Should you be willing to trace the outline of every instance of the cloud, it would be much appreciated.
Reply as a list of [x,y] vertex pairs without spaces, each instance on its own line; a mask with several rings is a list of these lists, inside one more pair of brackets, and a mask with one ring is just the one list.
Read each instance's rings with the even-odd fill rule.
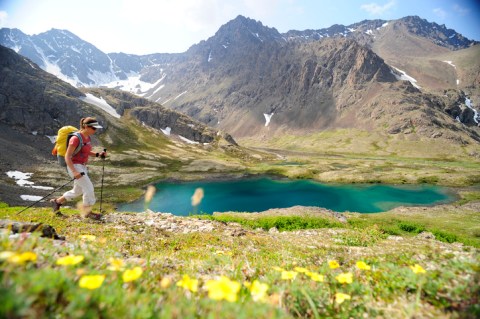
[[5,11],[0,11],[0,28],[2,28],[6,26],[7,24],[8,17],[8,13]]
[[383,6],[376,3],[374,3],[364,4],[359,7],[368,13],[375,16],[381,15],[385,13],[395,6],[396,2],[395,0],[392,0],[387,3],[383,5]]
[[433,8],[433,13],[441,19],[445,19],[447,16],[447,12],[441,8],[435,8],[434,10]]
[[459,14],[459,15],[464,16],[470,13],[470,10],[466,8],[464,8],[457,4],[456,4],[453,6],[453,10]]

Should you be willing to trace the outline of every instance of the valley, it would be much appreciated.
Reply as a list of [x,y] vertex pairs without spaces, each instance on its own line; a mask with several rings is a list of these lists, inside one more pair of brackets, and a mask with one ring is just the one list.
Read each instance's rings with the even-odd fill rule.
[[[479,313],[480,183],[480,75],[479,43],[445,27],[414,16],[389,21],[368,19],[348,26],[336,25],[320,30],[290,31],[283,34],[252,19],[240,16],[224,24],[212,37],[191,46],[185,53],[154,53],[142,56],[103,52],[67,30],[54,29],[32,38],[17,29],[0,29],[0,217],[5,229],[0,232],[0,305],[0,317],[17,318],[67,317],[72,318],[275,318],[477,318]],[[319,182],[334,185],[434,185],[447,188],[457,197],[454,202],[432,206],[397,207],[381,213],[338,212],[319,207],[298,206],[247,213],[232,210],[222,213],[177,216],[152,209],[146,195],[148,187],[159,182],[234,180],[262,176]],[[57,130],[64,125],[76,125],[84,116],[95,116],[103,127],[92,139],[94,150],[108,149],[108,159],[92,158],[88,167],[98,200],[92,209],[105,215],[101,222],[81,218],[75,203],[62,207],[63,218],[53,214],[47,198],[24,211],[33,195],[41,198],[70,179],[50,153]],[[30,181],[40,188],[21,185],[6,172],[31,173]],[[143,212],[117,212],[117,206],[137,200]],[[40,231],[52,226],[60,237],[40,237]],[[16,231],[18,223],[34,223],[36,227]],[[220,299],[213,289],[236,291]]]

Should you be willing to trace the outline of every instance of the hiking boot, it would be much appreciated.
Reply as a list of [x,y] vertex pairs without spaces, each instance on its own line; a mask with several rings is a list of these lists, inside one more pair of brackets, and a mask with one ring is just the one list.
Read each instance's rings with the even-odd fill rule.
[[90,212],[84,217],[89,218],[93,220],[100,220],[102,219],[102,215],[100,214],[95,213],[91,212]]
[[63,205],[60,203],[58,203],[56,199],[51,199],[50,202],[52,206],[53,212],[53,214],[54,212],[57,216],[59,212],[61,215],[60,211],[60,207]]
[[57,217],[66,218],[69,216],[65,215],[59,211],[57,211],[56,213],[55,211],[55,216]]

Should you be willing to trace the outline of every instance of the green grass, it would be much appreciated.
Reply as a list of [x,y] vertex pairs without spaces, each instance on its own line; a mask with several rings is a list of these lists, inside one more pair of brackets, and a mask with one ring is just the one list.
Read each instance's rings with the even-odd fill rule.
[[252,219],[247,219],[240,217],[225,215],[218,215],[214,216],[210,215],[202,215],[198,218],[213,220],[228,223],[237,223],[248,228],[253,229],[259,228],[267,231],[272,228],[275,228],[280,231],[290,231],[306,229],[333,228],[343,227],[342,223],[330,219],[314,217],[286,216],[275,217],[273,216],[263,217]]
[[[431,214],[424,216],[420,213],[408,216],[403,216],[394,213],[366,214],[352,216],[348,221],[349,225],[354,228],[361,229],[365,229],[372,226],[372,224],[377,225],[382,232],[389,235],[406,236],[414,236],[422,232],[431,232],[437,240],[449,243],[456,242],[462,243],[469,246],[480,248],[480,239],[478,235],[480,231],[478,224],[479,214],[472,212],[457,214],[452,211],[443,211],[436,214]],[[410,221],[415,219],[415,222]]]
[[[43,317],[102,318],[294,318],[349,318],[372,317],[407,318],[415,316],[440,318],[478,316],[480,311],[476,297],[480,291],[478,281],[480,257],[474,248],[449,246],[448,250],[437,241],[419,242],[412,237],[424,228],[431,229],[424,221],[397,219],[392,222],[391,216],[378,214],[348,216],[349,223],[341,223],[332,218],[324,216],[264,216],[260,214],[234,214],[200,217],[216,220],[227,225],[241,224],[248,230],[244,235],[234,236],[221,232],[173,233],[136,223],[102,224],[75,219],[76,209],[65,209],[68,219],[54,218],[47,208],[32,208],[16,216],[21,207],[10,207],[0,202],[0,218],[39,222],[52,225],[61,234],[66,236],[66,242],[54,243],[51,239],[28,236],[9,237],[5,232],[0,233],[0,253],[7,251],[14,253],[35,252],[36,260],[16,263],[2,255],[0,262],[0,317],[38,318]],[[239,287],[232,301],[218,300],[207,290],[215,291],[210,280],[216,280],[222,275]],[[80,286],[81,278],[87,275],[105,276],[101,286],[90,290]],[[397,244],[387,239],[386,225],[395,225],[405,239]],[[64,266],[56,264],[59,258],[68,255],[82,255],[85,259],[76,265]],[[256,281],[267,285],[266,294],[259,298],[243,283]],[[184,275],[198,281],[198,290],[191,291],[179,286]],[[142,274],[130,282],[123,281],[125,271],[140,267]],[[111,258],[122,259],[124,269],[117,271],[109,270]],[[352,277],[352,283],[340,283],[337,276],[349,273]],[[336,293],[346,294],[350,298],[341,303],[337,302]],[[356,264],[357,260],[365,262],[371,270],[360,270]],[[447,241],[452,239],[446,231],[433,232]],[[275,227],[281,231],[278,235],[258,230]],[[426,273],[413,273],[412,268],[417,263],[424,269]],[[340,267],[333,269],[329,267],[330,260],[336,260]],[[94,235],[93,240],[82,239],[82,235]],[[181,219],[196,222],[198,216]],[[443,218],[447,215],[438,214],[431,219]],[[296,277],[283,277],[293,271]],[[314,282],[312,273],[322,280]],[[216,289],[219,297],[226,297]]]
[[[461,199],[454,205],[434,207],[417,207],[376,214],[344,214],[349,222],[342,223],[325,215],[306,215],[279,216],[263,214],[225,214],[184,218],[196,222],[198,218],[220,222],[227,227],[239,224],[245,229],[244,233],[215,231],[194,233],[170,232],[141,223],[102,224],[75,219],[76,209],[64,209],[69,218],[61,219],[52,216],[49,209],[33,207],[19,215],[15,214],[23,207],[12,207],[0,202],[0,218],[52,225],[60,235],[66,236],[66,242],[54,242],[50,239],[33,236],[8,236],[7,232],[0,235],[0,252],[35,252],[37,260],[16,264],[4,258],[0,262],[0,317],[13,318],[65,317],[72,318],[218,318],[396,318],[431,317],[439,318],[478,317],[480,313],[478,304],[480,264],[480,216],[474,205],[480,198],[478,189],[460,190]],[[434,152],[423,158],[417,153],[424,145],[391,139],[386,142],[362,131],[353,139],[351,132],[340,131],[321,133],[312,137],[283,139],[274,142],[295,151],[287,154],[287,162],[302,165],[284,165],[271,154],[265,155],[261,162],[248,156],[249,150],[216,150],[208,153],[208,158],[242,164],[250,174],[271,174],[330,182],[361,183],[415,183],[422,182],[446,185],[469,185],[477,182],[480,163],[465,156],[455,159],[442,153],[441,147],[433,145]],[[193,160],[206,155],[205,149],[189,147],[180,148],[153,132],[145,131],[131,122],[121,134],[112,138],[111,152],[124,156],[106,166],[119,176],[134,172],[137,167],[136,158],[158,161],[168,165],[148,172],[155,172],[119,186],[116,181],[104,188],[104,208],[111,213],[116,203],[139,198],[143,193],[142,186],[159,178],[194,179],[209,177],[209,173],[182,174],[181,170]],[[224,276],[240,285],[235,301],[215,300],[207,290],[207,282]],[[138,279],[126,283],[122,278],[124,271],[109,271],[109,258],[123,259],[126,269],[141,268],[143,272]],[[83,275],[105,275],[105,280],[100,287],[90,290],[78,286]],[[258,302],[244,283],[256,280],[269,286],[263,300]],[[83,255],[84,261],[68,267],[56,265],[56,260],[65,255]],[[198,291],[188,291],[177,285],[186,274],[198,281]],[[345,273],[352,273],[352,284],[340,283],[336,277]],[[323,281],[316,281],[296,267],[302,267],[322,277]],[[352,298],[339,304],[335,298],[336,293],[345,293]],[[433,233],[437,240],[422,239],[416,236],[425,231]],[[410,267],[417,263],[427,271],[422,274],[415,274]],[[282,279],[285,271],[296,271],[296,279]],[[367,271],[356,267],[356,261],[363,261],[372,268]],[[82,240],[80,235],[95,235],[95,241]],[[330,269],[330,260],[337,260],[340,268]],[[268,232],[274,226],[280,233]],[[356,144],[357,136],[364,140]],[[139,151],[138,156],[127,152]]]

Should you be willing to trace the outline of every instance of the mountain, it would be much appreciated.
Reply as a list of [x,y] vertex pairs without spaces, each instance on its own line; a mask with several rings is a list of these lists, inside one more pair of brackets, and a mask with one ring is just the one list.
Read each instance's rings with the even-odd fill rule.
[[294,40],[301,41],[315,41],[327,37],[342,37],[353,38],[359,42],[371,45],[377,42],[386,29],[394,28],[398,33],[402,33],[400,29],[403,29],[412,35],[423,38],[439,46],[454,50],[464,49],[479,43],[476,41],[470,40],[466,38],[452,29],[448,29],[445,25],[439,25],[433,22],[430,22],[417,16],[408,16],[401,19],[395,20],[366,20],[346,26],[340,25],[334,25],[330,27],[316,30],[308,30],[300,31],[292,30],[285,33],[284,37],[290,41]]
[[[145,96],[196,118],[207,124],[227,130],[237,137],[258,136],[270,137],[287,132],[298,134],[308,134],[319,130],[339,128],[381,129],[390,134],[418,134],[424,137],[442,137],[454,141],[478,140],[478,115],[469,103],[468,94],[454,87],[445,87],[439,92],[421,89],[413,80],[405,82],[408,76],[403,70],[388,64],[372,47],[360,44],[354,37],[324,37],[317,41],[289,40],[278,33],[276,29],[265,27],[259,22],[243,17],[239,17],[220,28],[214,36],[191,47],[184,55],[189,57],[184,62],[163,67],[167,76],[160,89],[151,89]],[[457,137],[459,131],[466,135],[461,138]],[[442,47],[441,54],[451,50]],[[472,48],[470,47],[455,52],[463,52]],[[442,62],[444,70],[449,64]],[[477,85],[470,91],[475,94]]]
[[[0,46],[0,125],[10,133],[2,134],[2,141],[7,145],[12,142],[12,136],[18,136],[21,140],[25,135],[36,136],[38,142],[31,144],[36,151],[30,154],[37,154],[51,148],[51,144],[46,137],[55,135],[60,126],[71,125],[78,127],[78,123],[81,118],[90,115],[95,116],[101,121],[112,141],[122,135],[117,132],[121,129],[120,118],[124,114],[159,130],[168,128],[172,137],[177,135],[194,142],[209,143],[223,136],[228,142],[235,145],[235,141],[228,135],[219,132],[182,114],[165,108],[151,101],[123,92],[114,91],[109,93],[107,89],[77,89],[45,71],[31,61],[10,49]],[[149,113],[152,108],[157,119],[152,122],[152,115],[145,121],[142,114]]]
[[[417,17],[408,17],[393,21],[367,20],[349,26],[335,25],[326,29],[288,32],[284,34],[257,21],[240,16],[221,27],[214,36],[191,47],[185,53],[136,56],[119,53],[103,54],[66,31],[52,30],[45,34],[24,38],[19,30],[1,29],[0,41],[22,53],[30,40],[45,43],[37,56],[48,57],[44,65],[55,62],[61,70],[69,70],[67,60],[83,69],[81,80],[78,71],[74,77],[80,86],[103,86],[125,90],[188,115],[208,125],[231,133],[237,138],[252,136],[268,138],[283,133],[306,134],[324,129],[353,128],[382,131],[388,134],[412,134],[430,138],[444,138],[463,143],[479,140],[479,116],[475,106],[480,98],[479,88],[480,64],[478,57],[479,43],[467,39],[453,30]],[[47,49],[57,43],[55,54]],[[73,52],[82,52],[81,58]]]
[[153,66],[159,63],[166,63],[176,55],[166,54],[155,54],[143,56],[131,55],[120,53],[105,54],[93,45],[81,39],[69,31],[55,29],[36,35],[28,36],[19,30],[3,28],[0,32],[0,44],[11,49],[28,58],[48,72],[77,87],[99,86],[106,83],[125,80],[133,74],[138,74],[145,68]]

